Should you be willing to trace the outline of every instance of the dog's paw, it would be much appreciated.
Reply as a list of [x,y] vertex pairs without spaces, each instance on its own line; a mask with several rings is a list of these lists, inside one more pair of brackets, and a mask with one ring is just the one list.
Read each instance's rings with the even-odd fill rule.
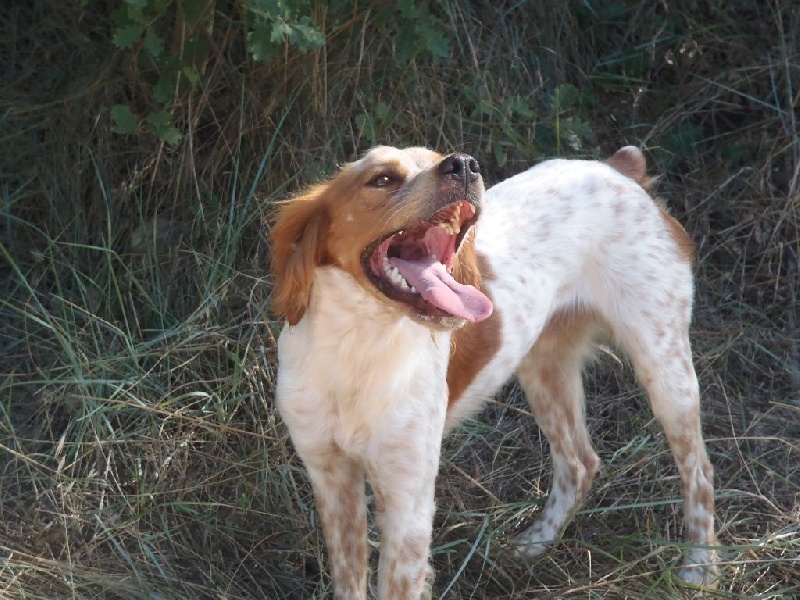
[[551,532],[549,528],[541,521],[538,521],[529,528],[511,540],[514,555],[518,558],[523,559],[532,559],[537,558],[549,552],[556,537],[555,532]]
[[429,564],[426,571],[425,584],[421,595],[420,600],[433,600],[434,596],[434,592],[433,587],[435,574],[433,569]]
[[715,562],[715,557],[714,553],[706,551],[696,551],[686,557],[681,567],[678,572],[678,576],[686,583],[699,588],[712,589],[716,586],[716,582],[718,575],[718,568]]

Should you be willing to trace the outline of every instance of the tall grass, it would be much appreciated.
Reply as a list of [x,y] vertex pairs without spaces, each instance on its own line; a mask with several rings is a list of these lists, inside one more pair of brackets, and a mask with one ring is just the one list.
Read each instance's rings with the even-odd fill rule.
[[[321,51],[256,65],[246,55],[239,25],[223,14],[211,37],[216,47],[198,90],[180,97],[174,120],[185,135],[175,148],[144,132],[123,136],[111,132],[110,106],[125,101],[146,115],[148,75],[112,46],[106,4],[11,7],[0,28],[0,293],[0,598],[322,598],[331,592],[309,484],[274,409],[275,337],[281,325],[268,315],[268,250],[263,237],[272,204],[378,142],[465,150],[479,157],[489,181],[496,181],[550,155],[604,156],[626,143],[643,144],[662,196],[698,243],[697,308],[693,337],[704,399],[705,429],[717,474],[719,530],[724,567],[717,597],[791,598],[800,593],[799,466],[800,365],[797,299],[800,246],[800,142],[796,121],[800,66],[797,41],[800,16],[791,4],[526,3],[505,5],[441,2],[435,10],[447,28],[451,56],[397,63],[391,39],[376,32],[375,10],[355,4],[347,19],[334,22],[321,3],[312,10],[329,39]],[[672,573],[681,548],[679,484],[665,442],[627,368],[611,356],[594,367],[586,378],[592,436],[606,466],[590,497],[550,556],[523,566],[506,553],[506,539],[532,518],[550,486],[548,450],[513,384],[480,416],[447,439],[437,491],[438,508],[433,554],[437,598],[680,598],[685,592]]]

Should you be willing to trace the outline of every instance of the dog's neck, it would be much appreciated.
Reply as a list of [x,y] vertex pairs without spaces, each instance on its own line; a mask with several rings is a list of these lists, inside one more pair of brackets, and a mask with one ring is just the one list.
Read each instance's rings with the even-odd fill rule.
[[[289,328],[292,337],[302,338],[304,350],[332,363],[343,360],[351,372],[364,374],[378,371],[386,378],[414,377],[405,365],[412,365],[411,371],[418,368],[442,377],[446,371],[452,332],[438,331],[412,319],[397,308],[366,290],[348,273],[336,267],[318,267],[315,272],[310,301],[306,314],[296,326]],[[419,364],[424,356],[425,366]]]
[[[353,335],[370,336],[370,346],[376,349],[388,346],[394,355],[403,350],[398,345],[405,341],[418,345],[425,345],[426,352],[429,344],[439,345],[444,344],[443,349],[449,347],[451,331],[439,331],[413,319],[391,302],[365,290],[350,274],[336,267],[320,267],[315,270],[313,287],[307,316],[315,330],[315,335],[348,337]],[[318,327],[324,327],[326,331],[318,331]],[[419,346],[414,352],[420,352]]]

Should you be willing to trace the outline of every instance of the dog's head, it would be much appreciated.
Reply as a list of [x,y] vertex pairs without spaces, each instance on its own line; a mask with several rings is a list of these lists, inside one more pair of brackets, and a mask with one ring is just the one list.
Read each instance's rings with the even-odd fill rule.
[[480,282],[472,230],[482,210],[484,187],[478,162],[470,156],[458,153],[444,156],[423,148],[400,149],[382,146],[374,148],[358,161],[349,164],[327,182],[314,186],[280,206],[271,231],[272,267],[275,285],[273,296],[274,309],[294,325],[304,316],[309,303],[315,267],[333,266],[348,272],[355,281],[370,293],[417,320],[448,328],[485,319],[492,311],[491,301],[479,291]]

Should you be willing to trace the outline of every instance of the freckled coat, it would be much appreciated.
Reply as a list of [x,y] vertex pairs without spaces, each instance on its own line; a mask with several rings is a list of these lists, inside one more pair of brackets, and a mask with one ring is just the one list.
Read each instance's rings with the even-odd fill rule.
[[[581,370],[595,336],[604,332],[628,353],[668,439],[682,481],[688,550],[680,576],[695,583],[710,584],[715,576],[712,473],[700,429],[698,384],[692,364],[688,333],[692,307],[692,244],[683,229],[647,194],[644,158],[636,148],[624,148],[606,162],[550,160],[489,189],[484,200],[479,179],[470,190],[480,214],[474,232],[467,233],[454,259],[453,275],[457,281],[482,289],[495,306],[491,317],[469,324],[417,313],[425,303],[404,304],[402,293],[387,296],[364,271],[363,252],[379,237],[427,218],[424,207],[459,200],[443,182],[445,157],[428,150],[378,147],[334,177],[284,205],[272,230],[276,307],[289,320],[279,339],[278,407],[311,478],[329,554],[336,599],[361,600],[367,595],[365,475],[375,494],[375,517],[382,536],[378,578],[378,598],[418,600],[425,586],[434,510],[434,487],[443,433],[479,408],[516,373],[538,423],[551,444],[554,471],[551,495],[535,523],[515,539],[515,550],[521,557],[539,555],[558,535],[587,492],[600,464],[586,431]],[[390,190],[379,190],[372,184],[376,176],[395,182]]]

